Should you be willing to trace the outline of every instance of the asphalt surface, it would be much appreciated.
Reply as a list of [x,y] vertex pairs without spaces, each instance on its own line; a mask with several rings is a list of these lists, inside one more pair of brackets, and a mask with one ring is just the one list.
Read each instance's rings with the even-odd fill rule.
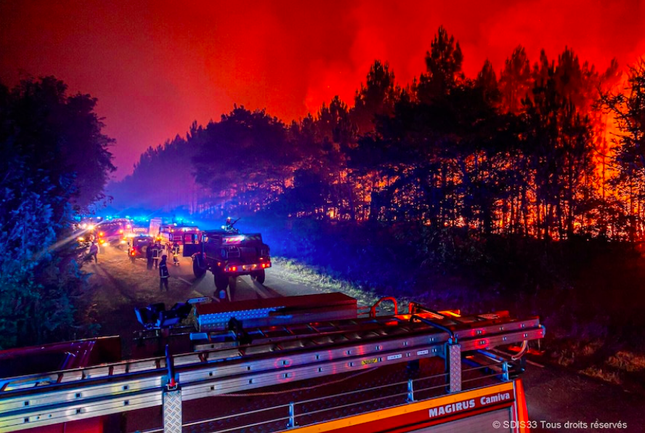
[[[537,423],[537,428],[530,430],[534,432],[567,432],[572,431],[583,432],[645,432],[645,397],[626,392],[620,387],[606,383],[553,366],[538,367],[529,365],[523,379],[525,386],[530,419]],[[602,425],[594,425],[597,421]]]
[[[645,397],[625,392],[622,388],[560,368],[542,364],[540,359],[533,359],[522,377],[525,385],[529,414],[532,424],[531,432],[645,432]],[[163,302],[169,307],[176,302],[185,302],[188,298],[203,297],[215,297],[214,278],[210,272],[200,279],[194,277],[190,258],[181,258],[179,266],[173,266],[171,259],[169,269],[171,277],[168,292],[160,292],[158,270],[147,270],[145,260],[139,259],[132,262],[121,248],[108,247],[99,251],[99,264],[87,264],[85,269],[93,274],[90,279],[95,303],[94,318],[101,326],[101,335],[127,335],[141,329],[134,316],[133,307]],[[228,289],[227,300],[243,300],[320,293],[319,289],[302,285],[277,276],[286,274],[276,267],[267,271],[265,283],[261,285],[254,282],[248,277],[238,277],[235,290]]]

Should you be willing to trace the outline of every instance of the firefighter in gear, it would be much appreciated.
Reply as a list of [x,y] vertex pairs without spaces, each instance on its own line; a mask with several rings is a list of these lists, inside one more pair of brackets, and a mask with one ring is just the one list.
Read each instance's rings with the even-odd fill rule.
[[152,270],[153,266],[153,244],[151,240],[147,245],[146,250],[147,265],[147,269]]
[[173,263],[175,266],[179,266],[180,265],[179,258],[179,245],[175,240],[172,245]]
[[94,260],[95,263],[98,263],[98,257],[97,259],[98,251],[98,246],[93,240],[92,242],[89,251],[89,253],[90,261]]
[[161,245],[157,242],[155,242],[152,247],[152,257],[153,263],[155,270],[158,266],[159,260],[159,256],[162,254]]
[[231,217],[227,217],[225,225],[223,226],[224,230],[230,233],[235,233],[236,235],[240,231],[236,228],[234,226],[237,221],[239,221],[239,217],[236,221],[232,221]]
[[169,291],[169,287],[168,283],[169,279],[169,273],[167,265],[167,255],[161,255],[161,261],[159,264],[160,286],[160,291],[163,291],[164,286],[166,291]]

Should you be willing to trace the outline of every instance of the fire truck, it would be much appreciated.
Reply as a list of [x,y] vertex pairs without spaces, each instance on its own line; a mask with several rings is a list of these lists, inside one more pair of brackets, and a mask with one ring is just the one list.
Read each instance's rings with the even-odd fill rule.
[[[75,432],[167,432],[347,432],[527,432],[529,422],[521,375],[524,369],[523,356],[531,340],[543,339],[545,331],[537,317],[518,319],[505,312],[463,315],[458,311],[437,311],[412,302],[405,311],[399,312],[395,299],[386,298],[367,308],[358,307],[356,300],[340,293],[325,294],[225,303],[197,304],[192,313],[199,329],[181,341],[192,349],[172,351],[167,344],[164,355],[117,361],[113,360],[121,346],[108,338],[0,352],[0,366],[14,366],[14,374],[0,378],[0,432],[24,431],[34,433]],[[509,345],[521,345],[520,352],[512,356],[496,350]],[[19,355],[39,357],[43,361],[30,365],[20,362]],[[382,307],[392,302],[393,312]],[[101,356],[112,359],[101,362]]]
[[196,277],[202,277],[208,269],[213,273],[215,285],[219,293],[225,292],[229,285],[234,291],[237,276],[244,275],[249,275],[261,285],[265,280],[265,269],[271,267],[271,263],[268,245],[263,243],[261,233],[244,234],[222,230],[213,230],[211,231],[203,231],[189,240],[187,236],[183,248],[183,257],[193,257],[193,272]]
[[153,240],[150,236],[146,235],[138,235],[130,238],[128,242],[129,242],[128,255],[133,262],[138,258],[146,258],[146,252],[148,247]]
[[167,243],[176,243],[181,246],[187,243],[195,243],[195,238],[199,235],[200,229],[196,226],[179,225],[174,223],[172,224],[165,224],[160,227],[160,237]]
[[118,245],[123,244],[127,244],[128,235],[132,233],[132,223],[129,219],[119,218],[120,219],[115,219],[104,221],[96,225],[94,230],[96,239],[98,240],[99,244]]

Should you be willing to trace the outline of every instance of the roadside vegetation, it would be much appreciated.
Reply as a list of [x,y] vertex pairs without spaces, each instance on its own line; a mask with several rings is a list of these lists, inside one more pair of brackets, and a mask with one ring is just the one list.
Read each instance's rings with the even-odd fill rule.
[[424,253],[424,240],[409,237],[415,231],[389,226],[365,227],[361,230],[330,222],[292,221],[285,223],[257,218],[246,222],[249,226],[260,228],[284,270],[284,277],[310,285],[343,292],[358,298],[363,305],[369,305],[385,295],[404,301],[398,306],[405,311],[407,301],[419,302],[433,309],[460,309],[465,315],[507,310],[516,316],[539,316],[547,330],[546,339],[534,348],[545,352],[536,361],[560,365],[609,382],[620,384],[633,391],[645,392],[645,316],[641,313],[645,300],[645,258],[633,243],[578,238],[570,242],[541,242],[536,240],[499,238],[489,239],[486,243],[454,233],[449,242],[460,247],[451,254],[430,258]]
[[113,168],[108,147],[114,142],[102,133],[103,124],[94,111],[96,100],[88,95],[68,95],[66,85],[52,76],[38,79],[25,79],[12,90],[0,85],[0,213],[0,349],[64,340],[88,335],[92,330],[83,324],[88,306],[85,291],[87,287],[87,275],[81,270],[83,254],[78,247],[72,228],[75,218],[105,198],[103,189]]

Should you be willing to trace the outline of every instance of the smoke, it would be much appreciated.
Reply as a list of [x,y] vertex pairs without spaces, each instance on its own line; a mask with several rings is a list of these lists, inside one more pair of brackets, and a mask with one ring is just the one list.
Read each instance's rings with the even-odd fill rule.
[[193,1],[183,8],[173,1],[84,2],[76,0],[36,0],[27,2],[0,2],[0,79],[7,85],[15,85],[22,71],[35,76],[53,75],[69,84],[72,93],[80,91],[99,98],[98,113],[105,118],[106,132],[118,140],[114,150],[119,178],[127,175],[143,150],[185,133],[194,119],[203,124],[231,110],[234,103],[253,109],[266,108],[267,112],[288,122],[314,112],[337,95],[351,106],[356,92],[375,59],[388,62],[399,83],[406,86],[425,69],[424,56],[441,24],[458,40],[464,54],[464,72],[473,78],[488,58],[498,73],[517,44],[524,46],[532,62],[536,62],[542,48],[552,60],[567,46],[599,70],[604,70],[614,56],[623,67],[645,54],[645,7],[642,1],[605,2],[597,0],[517,0],[441,2],[437,1],[399,2],[373,0],[310,2],[294,1]]

